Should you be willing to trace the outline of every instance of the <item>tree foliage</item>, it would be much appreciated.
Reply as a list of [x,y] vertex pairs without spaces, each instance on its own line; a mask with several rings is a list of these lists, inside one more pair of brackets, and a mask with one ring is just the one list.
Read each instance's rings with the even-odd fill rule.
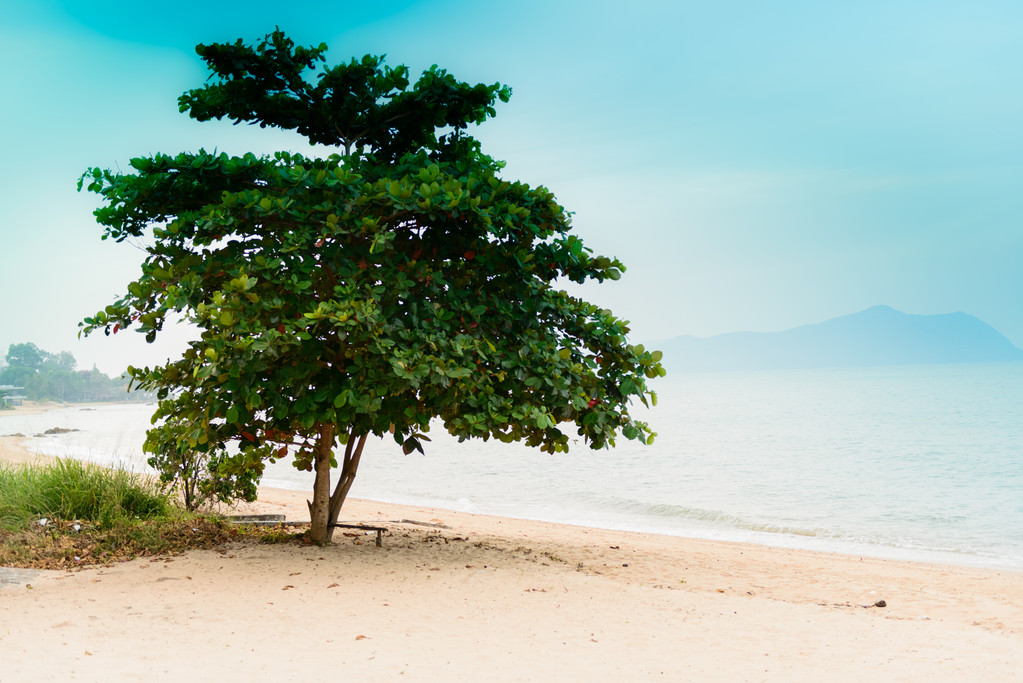
[[13,344],[9,346],[6,356],[7,365],[10,367],[19,367],[37,370],[52,356],[41,349],[33,343],[29,342],[27,343]]
[[[648,401],[647,379],[663,375],[659,354],[627,343],[625,321],[556,287],[560,278],[575,281],[617,279],[625,268],[616,260],[594,255],[570,230],[570,216],[548,189],[502,179],[501,164],[484,155],[465,129],[486,119],[511,92],[500,84],[467,86],[434,66],[410,85],[406,67],[392,69],[370,56],[312,74],[326,47],[298,48],[278,31],[253,48],[240,42],[197,47],[213,73],[212,83],[181,96],[181,108],[200,120],[223,118],[297,130],[315,143],[337,146],[341,152],[321,159],[283,152],[267,157],[188,153],[132,159],[130,175],[90,168],[81,181],[106,201],[95,213],[107,239],[153,236],[140,276],[120,299],[83,322],[84,333],[135,328],[152,340],[169,320],[184,318],[202,331],[182,357],[164,366],[129,370],[141,387],[156,389],[161,400],[146,447],[155,454],[194,452],[217,461],[221,474],[261,474],[265,462],[291,456],[297,468],[316,471],[311,511],[313,540],[325,543],[351,485],[368,435],[391,435],[406,453],[419,450],[435,417],[457,438],[519,440],[552,453],[567,450],[570,438],[558,425],[568,422],[593,449],[614,445],[616,433],[648,443],[654,435],[628,411],[630,400]],[[340,479],[330,491],[330,466],[341,465]]]

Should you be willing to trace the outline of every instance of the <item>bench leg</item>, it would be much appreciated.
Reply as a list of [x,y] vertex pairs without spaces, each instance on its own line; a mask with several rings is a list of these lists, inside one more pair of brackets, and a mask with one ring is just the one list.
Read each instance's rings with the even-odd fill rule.
[[379,528],[377,531],[376,529],[376,547],[382,547],[382,532]]

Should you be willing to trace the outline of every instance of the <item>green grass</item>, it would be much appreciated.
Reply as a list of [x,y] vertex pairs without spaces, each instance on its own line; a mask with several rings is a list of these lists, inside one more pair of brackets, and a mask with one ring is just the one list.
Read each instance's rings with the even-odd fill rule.
[[172,508],[167,496],[162,493],[157,483],[139,474],[120,470],[112,470],[74,460],[57,460],[54,464],[41,466],[36,465],[0,466],[0,526],[9,531],[23,530],[41,518],[57,520],[86,522],[97,525],[100,529],[110,529],[121,523],[167,516]]
[[[219,517],[188,512],[165,493],[155,478],[121,470],[110,469],[74,460],[57,460],[53,465],[0,465],[0,565],[51,569],[70,568],[201,548],[214,548],[231,541],[278,543],[296,541],[296,536],[283,530],[247,529],[225,524]],[[43,517],[47,520],[45,525],[38,524]]]

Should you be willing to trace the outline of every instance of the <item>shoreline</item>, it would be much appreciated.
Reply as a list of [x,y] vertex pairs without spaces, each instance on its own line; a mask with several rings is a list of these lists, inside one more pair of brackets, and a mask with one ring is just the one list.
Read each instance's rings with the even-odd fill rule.
[[[919,548],[913,549],[837,539],[816,538],[808,544],[803,538],[762,532],[735,530],[721,534],[635,528],[624,526],[603,526],[582,522],[504,515],[487,511],[475,513],[437,506],[429,503],[378,501],[383,506],[425,507],[461,514],[476,514],[501,517],[516,521],[545,523],[618,532],[643,534],[671,539],[690,539],[714,543],[741,544],[785,550],[792,550],[942,566],[972,568],[1023,573],[1023,567],[1013,560],[997,557]],[[59,457],[36,453],[21,442],[30,436],[0,436],[0,463],[52,463]],[[59,409],[109,405],[110,402],[93,404],[33,404],[16,408],[7,414],[33,415]],[[258,491],[277,491],[302,497],[309,493],[304,489],[261,485]],[[289,521],[309,521],[304,505],[298,511],[298,518],[289,516]]]
[[[0,568],[0,647],[5,653],[5,680],[122,678],[159,675],[215,681],[228,669],[236,676],[306,678],[339,668],[353,680],[447,681],[456,678],[508,681],[552,679],[610,681],[656,678],[662,680],[1022,680],[1023,672],[1023,577],[1022,573],[573,526],[352,498],[345,503],[340,520],[386,527],[382,547],[376,548],[372,533],[338,528],[331,546],[233,544],[220,549],[88,567],[76,572],[14,572]],[[290,521],[307,520],[306,492],[260,487],[258,502],[234,506],[230,513],[284,513]],[[0,442],[0,459],[18,449]]]
[[[876,560],[957,568],[976,569],[1017,573],[1023,576],[1023,565],[1013,564],[1011,560],[972,554],[926,549],[912,549],[861,542],[814,538],[818,547],[812,547],[800,542],[802,537],[764,532],[744,532],[749,535],[764,538],[728,538],[726,532],[719,535],[651,530],[531,517],[494,513],[485,511],[473,512],[435,505],[428,502],[397,502],[366,498],[349,497],[342,511],[343,516],[350,502],[357,500],[386,507],[433,510],[447,514],[499,518],[514,522],[546,524],[614,533],[624,533],[663,538],[759,547],[782,550],[872,559]],[[269,499],[276,500],[278,495],[303,500],[312,494],[310,490],[260,485],[260,499],[267,493]],[[253,504],[239,503],[230,509],[247,510],[253,514],[279,512],[272,505],[264,506],[259,499]],[[308,514],[303,506],[292,508],[298,512],[298,517],[288,517],[288,521],[308,522]]]

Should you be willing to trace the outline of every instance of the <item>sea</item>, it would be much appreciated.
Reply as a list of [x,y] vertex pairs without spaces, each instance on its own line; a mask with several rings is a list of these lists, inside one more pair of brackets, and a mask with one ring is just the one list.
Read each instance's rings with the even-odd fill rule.
[[[647,446],[621,438],[614,449],[593,451],[580,441],[566,454],[548,455],[520,445],[474,440],[460,443],[435,424],[424,454],[404,455],[391,438],[369,440],[351,496],[375,500],[596,527],[970,566],[1023,570],[1023,362],[1010,362],[750,372],[678,373],[651,383],[659,398],[656,408],[633,407],[633,412],[657,431],[655,444]],[[36,415],[0,415],[0,435],[23,433],[28,447],[39,453],[146,471],[142,445],[154,406],[148,403],[66,407]],[[282,461],[267,468],[262,484],[311,492],[312,476]],[[52,436],[32,436],[54,427],[79,430]]]

